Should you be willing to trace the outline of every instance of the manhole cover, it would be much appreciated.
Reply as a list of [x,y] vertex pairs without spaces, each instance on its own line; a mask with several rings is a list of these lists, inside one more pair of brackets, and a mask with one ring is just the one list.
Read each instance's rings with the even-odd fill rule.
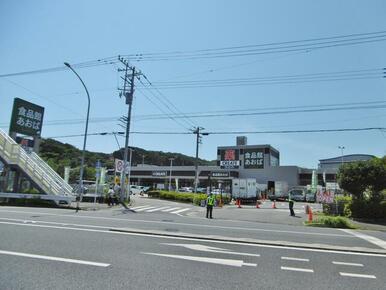
[[37,218],[42,216],[36,215],[35,216],[31,216],[31,218]]
[[172,220],[162,220],[162,222],[175,222]]

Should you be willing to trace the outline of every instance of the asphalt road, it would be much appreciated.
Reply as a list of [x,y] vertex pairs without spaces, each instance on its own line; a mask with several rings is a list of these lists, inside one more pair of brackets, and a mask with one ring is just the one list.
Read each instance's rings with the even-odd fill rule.
[[[309,289],[384,289],[386,282],[384,271],[386,264],[385,232],[348,232],[332,229],[323,229],[284,225],[215,219],[211,220],[162,212],[132,212],[116,208],[76,213],[72,210],[32,208],[0,207],[0,289],[257,289],[291,289],[302,287]],[[231,241],[245,238],[266,241],[261,243],[243,243]],[[124,232],[126,229],[143,231],[143,233]],[[190,238],[178,237],[181,233],[190,234]],[[349,251],[355,247],[363,249],[357,252]],[[322,250],[329,246],[340,250]],[[157,233],[167,233],[172,236],[163,236]],[[214,235],[220,239],[211,240]],[[301,246],[307,243],[311,248]],[[275,245],[278,241],[283,245]]]

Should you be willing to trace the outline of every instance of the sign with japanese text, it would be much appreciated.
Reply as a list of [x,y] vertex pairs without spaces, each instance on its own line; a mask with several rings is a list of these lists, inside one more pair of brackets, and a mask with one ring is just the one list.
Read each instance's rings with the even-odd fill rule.
[[214,177],[229,177],[229,172],[211,172],[211,176]]
[[167,171],[152,171],[152,176],[159,177],[166,177],[167,175]]
[[13,108],[10,126],[10,132],[14,132],[30,136],[40,136],[41,134],[44,112],[44,107],[39,106],[35,104],[28,102],[19,98],[15,98]]
[[245,149],[244,152],[244,168],[247,169],[257,169],[264,168],[264,149],[260,148],[255,148],[257,149]]
[[224,149],[226,150],[222,150],[220,155],[221,157],[220,163],[220,167],[224,169],[234,169],[239,168],[240,164],[239,157],[239,150],[237,149]]

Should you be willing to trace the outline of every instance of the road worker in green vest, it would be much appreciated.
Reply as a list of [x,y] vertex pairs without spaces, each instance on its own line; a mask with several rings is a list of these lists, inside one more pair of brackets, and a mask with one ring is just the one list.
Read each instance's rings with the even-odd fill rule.
[[210,219],[214,218],[212,216],[213,209],[215,202],[215,198],[213,194],[211,192],[207,198],[207,207],[206,218],[210,218]]

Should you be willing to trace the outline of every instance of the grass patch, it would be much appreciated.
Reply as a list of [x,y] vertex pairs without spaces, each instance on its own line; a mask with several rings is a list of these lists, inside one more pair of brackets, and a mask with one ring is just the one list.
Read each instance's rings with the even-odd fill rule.
[[305,221],[305,225],[310,226],[320,227],[341,228],[354,229],[358,228],[358,227],[351,223],[347,218],[339,216],[318,216],[317,218],[310,223]]

